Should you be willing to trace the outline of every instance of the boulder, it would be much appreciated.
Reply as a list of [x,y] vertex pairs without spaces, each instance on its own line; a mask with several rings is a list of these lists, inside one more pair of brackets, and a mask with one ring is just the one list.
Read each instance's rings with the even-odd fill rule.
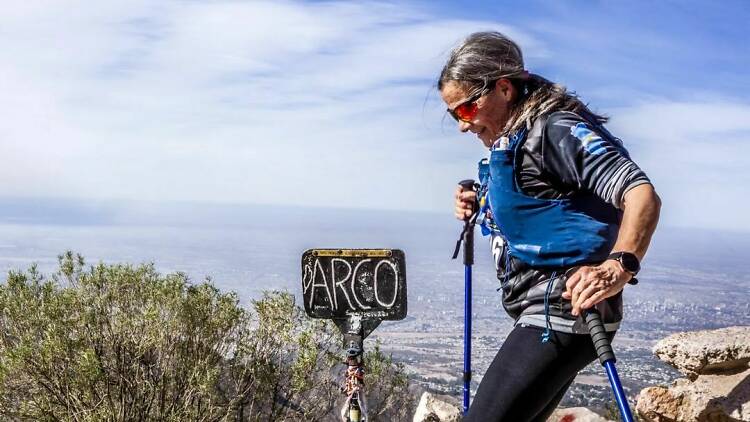
[[750,362],[750,326],[731,327],[714,330],[709,330],[674,334],[658,342],[652,352],[661,360],[675,367],[693,381],[701,374],[713,374],[744,367]]
[[437,396],[428,392],[423,392],[416,411],[413,418],[413,422],[457,422],[462,420],[462,413],[459,407],[453,403],[449,397]]
[[557,409],[547,420],[547,422],[607,422],[611,421],[585,408],[577,407],[575,408]]
[[637,400],[636,410],[643,420],[657,422],[706,421],[750,421],[750,327],[730,327],[721,329],[675,334],[657,343],[654,349],[656,356],[675,367],[687,376],[687,379],[678,379],[669,387],[649,387],[641,391]]
[[670,388],[660,387],[650,387],[642,390],[638,397],[636,409],[640,416],[647,421],[661,422],[674,421],[750,421],[750,369],[733,373],[706,375],[701,375],[694,381],[683,379],[677,380]]

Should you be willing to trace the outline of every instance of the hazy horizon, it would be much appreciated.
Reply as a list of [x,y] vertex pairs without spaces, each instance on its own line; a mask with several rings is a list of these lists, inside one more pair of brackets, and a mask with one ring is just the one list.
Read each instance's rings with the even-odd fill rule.
[[[20,237],[25,228],[31,232],[43,233],[47,230],[63,229],[96,231],[98,226],[105,231],[109,227],[114,231],[131,227],[141,230],[167,230],[179,233],[182,228],[188,234],[190,229],[229,234],[249,230],[261,230],[269,235],[277,231],[284,238],[287,232],[300,233],[293,238],[298,244],[313,247],[400,247],[397,245],[412,245],[415,249],[413,253],[422,254],[445,250],[446,257],[451,251],[461,226],[448,209],[444,212],[330,208],[295,206],[282,207],[262,205],[187,202],[129,201],[116,200],[83,201],[54,199],[50,200],[21,198],[11,200],[0,198],[0,225],[11,229]],[[746,262],[746,250],[750,250],[750,236],[742,231],[671,226],[662,222],[655,233],[645,264],[655,259],[689,265],[697,265],[704,268],[712,263],[725,262],[750,274],[750,262]],[[64,239],[58,239],[61,248],[46,258],[52,258],[65,250],[78,248],[75,244],[66,244]],[[478,235],[478,252],[483,248],[482,238]],[[117,245],[101,245],[109,250]],[[322,233],[322,238],[316,239],[314,233]],[[7,238],[1,243],[8,244]],[[733,272],[734,268],[725,268]]]
[[[446,211],[430,210],[407,210],[387,208],[328,206],[282,205],[277,204],[204,201],[197,200],[191,201],[108,199],[94,199],[47,197],[0,197],[0,224],[51,224],[104,225],[113,224],[180,225],[187,224],[218,225],[259,224],[258,218],[271,210],[278,215],[301,213],[308,211],[316,212],[318,216],[328,213],[378,215],[389,217],[401,215],[411,218],[426,216],[453,221],[452,203],[446,201]],[[661,220],[658,229],[683,230],[738,234],[750,234],[750,226],[724,227],[714,228],[674,224]],[[210,218],[221,216],[225,219]]]

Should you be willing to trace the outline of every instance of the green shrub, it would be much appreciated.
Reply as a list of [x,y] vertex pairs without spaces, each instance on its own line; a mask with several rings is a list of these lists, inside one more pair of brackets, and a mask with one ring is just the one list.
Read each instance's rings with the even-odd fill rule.
[[366,393],[368,400],[368,415],[371,420],[396,421],[411,420],[411,416],[414,412],[416,403],[414,403],[408,390],[409,386],[403,364],[394,362],[391,356],[384,355],[380,349],[380,344],[378,340],[373,349],[365,352],[365,367]]
[[[289,293],[271,292],[253,303],[250,311],[240,306],[235,293],[222,293],[209,282],[193,285],[183,273],[160,275],[152,265],[98,265],[86,267],[82,258],[69,252],[60,257],[60,270],[48,279],[33,267],[25,272],[10,272],[5,284],[0,286],[0,418],[7,420],[76,421],[116,420],[121,421],[224,421],[330,420],[343,399],[339,390],[342,367],[341,337],[331,322],[307,319]],[[403,369],[377,349],[367,354],[368,383],[378,387],[370,389],[371,420],[398,420],[411,402]]]

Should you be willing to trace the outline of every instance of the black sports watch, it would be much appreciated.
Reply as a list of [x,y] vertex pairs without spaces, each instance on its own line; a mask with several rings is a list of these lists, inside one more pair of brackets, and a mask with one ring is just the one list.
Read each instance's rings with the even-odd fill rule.
[[639,272],[640,268],[640,263],[638,258],[633,254],[629,252],[616,252],[611,254],[607,258],[608,260],[612,259],[618,261],[623,267],[626,271],[630,273],[634,276]]

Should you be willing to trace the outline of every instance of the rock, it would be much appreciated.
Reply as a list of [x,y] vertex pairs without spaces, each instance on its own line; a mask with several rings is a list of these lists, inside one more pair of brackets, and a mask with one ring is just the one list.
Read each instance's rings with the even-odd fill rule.
[[547,422],[609,422],[609,420],[585,408],[579,407],[574,408],[558,409],[547,419]]
[[658,342],[654,349],[655,355],[684,373],[689,378],[676,380],[671,387],[650,387],[642,390],[637,399],[636,411],[643,420],[656,422],[709,421],[750,421],[750,369],[747,365],[750,361],[750,327],[729,327],[721,329],[674,334]]
[[425,391],[422,395],[416,411],[413,418],[413,422],[457,422],[462,420],[462,413],[459,407],[451,403],[449,398],[437,396]]
[[682,407],[683,396],[678,394],[673,394],[668,388],[662,387],[647,387],[641,391],[637,398],[636,411],[639,416],[647,421],[661,422],[676,421]]
[[747,366],[750,361],[750,327],[745,326],[741,327],[731,327],[714,330],[700,331],[674,334],[658,342],[652,352],[660,359],[673,366],[686,375],[689,379],[694,380],[701,374],[713,374]]
[[677,380],[670,388],[660,387],[650,387],[642,390],[638,397],[636,409],[640,416],[647,421],[661,422],[672,421],[750,421],[750,369],[730,374],[701,375],[694,381],[683,379]]

